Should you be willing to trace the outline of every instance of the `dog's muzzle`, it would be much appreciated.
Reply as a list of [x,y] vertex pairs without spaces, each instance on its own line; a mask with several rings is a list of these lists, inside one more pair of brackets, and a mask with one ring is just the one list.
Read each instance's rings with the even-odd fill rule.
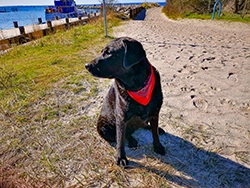
[[100,73],[101,73],[100,69],[96,66],[95,65],[94,63],[90,62],[91,63],[85,64],[85,67],[93,76],[100,77]]
[[90,73],[91,71],[93,67],[94,66],[90,63],[86,64],[85,63],[85,67]]
[[94,65],[93,63],[87,63],[89,64],[85,64],[85,68],[91,73],[96,72],[94,71],[98,70]]

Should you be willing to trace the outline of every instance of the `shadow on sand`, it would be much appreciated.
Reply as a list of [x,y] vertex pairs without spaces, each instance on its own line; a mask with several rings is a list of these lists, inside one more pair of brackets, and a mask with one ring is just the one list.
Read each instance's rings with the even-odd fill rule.
[[134,20],[138,20],[143,21],[145,19],[146,15],[146,9],[143,9],[134,19]]
[[[193,144],[179,137],[166,133],[160,136],[161,142],[166,148],[166,156],[161,156],[148,150],[152,150],[152,139],[151,132],[146,130],[140,129],[134,133],[134,137],[139,141],[139,148],[135,150],[132,150],[126,147],[126,152],[128,157],[134,159],[142,159],[144,155],[148,155],[150,157],[154,157],[158,158],[163,165],[167,165],[172,168],[179,173],[170,174],[168,170],[160,170],[155,167],[149,166],[145,166],[136,162],[130,161],[130,166],[138,168],[144,168],[162,177],[179,185],[187,187],[238,187],[242,188],[246,187],[250,187],[250,169],[240,164],[228,159],[221,156],[215,153],[211,152],[198,148]],[[182,176],[176,175],[178,174],[182,174]]]

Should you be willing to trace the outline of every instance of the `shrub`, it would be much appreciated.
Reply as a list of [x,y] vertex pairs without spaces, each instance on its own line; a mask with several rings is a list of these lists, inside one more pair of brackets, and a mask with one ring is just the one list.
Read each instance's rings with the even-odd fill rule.
[[[213,11],[213,7],[216,1],[217,0],[167,0],[166,4],[163,10],[167,16],[172,17],[170,18],[184,17],[184,16],[187,12],[193,14],[191,13],[198,14],[207,14],[212,12]],[[247,0],[222,0],[223,5],[223,9],[227,12],[234,13],[241,13],[243,18],[247,14],[250,9],[250,2],[249,4]]]

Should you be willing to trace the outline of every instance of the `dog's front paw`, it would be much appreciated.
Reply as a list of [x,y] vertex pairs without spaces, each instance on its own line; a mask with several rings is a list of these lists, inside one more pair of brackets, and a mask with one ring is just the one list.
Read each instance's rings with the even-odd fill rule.
[[118,157],[117,161],[117,165],[123,167],[127,166],[128,165],[128,161],[126,157],[124,158],[120,158]]
[[157,144],[154,144],[154,151],[159,154],[161,155],[165,155],[165,149],[162,145],[161,143]]

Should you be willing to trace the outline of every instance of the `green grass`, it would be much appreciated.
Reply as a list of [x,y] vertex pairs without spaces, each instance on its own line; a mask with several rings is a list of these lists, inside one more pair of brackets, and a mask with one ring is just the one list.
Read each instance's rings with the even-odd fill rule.
[[[91,60],[110,39],[104,37],[103,24],[102,20],[99,20],[94,23],[88,24],[84,26],[76,27],[66,31],[62,31],[33,42],[27,45],[14,47],[11,51],[5,54],[0,56],[0,112],[7,111],[11,113],[17,110],[26,108],[25,106],[29,105],[49,90],[53,84],[63,78],[76,75],[82,72],[81,79],[85,78],[89,80],[93,80],[85,70],[84,64]],[[109,29],[118,24],[119,20],[113,18],[109,20]],[[77,88],[74,89],[77,93]]]
[[[218,20],[228,21],[237,22],[250,23],[250,18],[248,17],[242,18],[240,14],[232,14],[224,12],[221,13],[220,18],[218,18],[218,13],[216,12],[215,14],[215,18],[213,19]],[[189,13],[185,13],[184,18],[197,19],[211,20],[212,18],[212,14],[199,14]]]

